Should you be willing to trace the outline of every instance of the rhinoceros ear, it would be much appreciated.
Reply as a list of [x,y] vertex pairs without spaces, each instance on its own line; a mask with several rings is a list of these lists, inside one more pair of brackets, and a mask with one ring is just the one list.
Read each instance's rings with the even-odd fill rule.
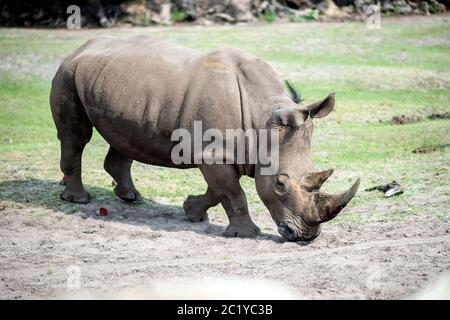
[[274,111],[272,115],[272,123],[279,125],[295,127],[300,126],[304,122],[308,115],[309,111],[301,108],[295,108],[287,107],[285,108],[281,108]]
[[332,93],[328,95],[328,97],[323,100],[319,102],[314,103],[306,107],[309,111],[312,118],[321,118],[326,116],[333,110],[335,102],[335,95],[336,94]]

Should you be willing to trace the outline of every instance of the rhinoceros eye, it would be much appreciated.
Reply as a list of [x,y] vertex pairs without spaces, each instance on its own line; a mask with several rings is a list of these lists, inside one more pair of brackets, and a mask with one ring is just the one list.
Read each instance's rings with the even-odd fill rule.
[[281,174],[276,176],[275,175],[274,184],[274,188],[276,193],[280,196],[284,196],[289,190],[290,185],[289,184],[289,177],[286,175]]

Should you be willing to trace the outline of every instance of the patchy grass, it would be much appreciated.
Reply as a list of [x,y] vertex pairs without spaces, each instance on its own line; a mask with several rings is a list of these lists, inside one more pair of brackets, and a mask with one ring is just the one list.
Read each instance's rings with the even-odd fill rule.
[[187,15],[184,11],[176,9],[174,10],[172,10],[170,16],[171,14],[171,20],[174,22],[182,22],[187,19],[188,16]]
[[[30,206],[66,210],[78,206],[61,202],[58,197],[61,187],[57,183],[61,177],[59,166],[59,145],[48,105],[48,98],[51,76],[64,56],[90,38],[99,34],[121,36],[136,34],[147,34],[200,50],[231,46],[243,48],[270,62],[278,72],[298,86],[307,103],[320,99],[330,92],[337,92],[336,110],[326,119],[317,121],[313,140],[314,160],[318,167],[336,167],[336,173],[324,187],[330,191],[344,190],[356,176],[362,177],[362,188],[348,211],[333,222],[347,224],[398,219],[414,214],[431,214],[445,220],[449,211],[449,172],[450,148],[444,147],[433,153],[421,154],[411,153],[416,148],[422,146],[449,145],[450,121],[446,119],[429,120],[398,126],[385,123],[393,116],[403,114],[425,117],[435,112],[448,112],[450,108],[450,27],[444,19],[421,20],[416,24],[399,21],[386,22],[380,31],[368,31],[362,23],[326,24],[307,23],[297,24],[277,24],[233,27],[221,26],[206,28],[190,27],[121,29],[89,31],[0,29],[0,201],[10,207]],[[200,194],[207,188],[198,170],[179,170],[148,166],[135,163],[133,169],[136,185],[147,200],[141,205],[150,206],[153,201],[180,207],[187,194]],[[95,133],[84,154],[83,165],[84,173],[83,178],[88,190],[97,198],[112,198],[111,178],[102,168],[103,158],[107,151],[107,144]],[[379,193],[361,191],[367,187],[396,180],[405,187],[405,194],[387,200]],[[244,177],[241,182],[246,190],[251,211],[257,214],[267,213],[255,191],[253,181]]]
[[259,18],[267,22],[271,23],[277,20],[277,15],[273,12],[269,10],[266,10],[262,13],[261,13]]

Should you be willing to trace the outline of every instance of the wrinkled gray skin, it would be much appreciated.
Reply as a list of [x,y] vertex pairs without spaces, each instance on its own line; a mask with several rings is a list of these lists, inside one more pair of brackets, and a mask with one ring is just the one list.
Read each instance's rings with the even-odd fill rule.
[[[320,223],[330,220],[346,205],[356,192],[359,180],[346,192],[340,195],[330,195],[317,191],[332,171],[316,172],[310,159],[310,144],[313,126],[312,119],[327,115],[334,107],[334,95],[308,107],[302,107],[292,101],[285,93],[281,81],[269,65],[252,55],[237,49],[219,49],[205,54],[174,46],[146,37],[134,37],[129,39],[103,38],[90,40],[63,61],[53,80],[50,98],[51,110],[61,144],[61,168],[67,180],[65,189],[60,196],[63,200],[79,203],[89,203],[90,195],[83,187],[81,176],[81,160],[83,149],[90,140],[94,126],[110,146],[103,166],[117,183],[115,194],[126,202],[142,199],[132,180],[130,170],[133,160],[153,165],[181,168],[199,167],[208,185],[205,195],[189,196],[183,205],[189,220],[202,221],[207,219],[207,209],[221,203],[230,219],[225,236],[253,237],[261,231],[250,218],[245,194],[238,181],[242,175],[254,177],[258,194],[270,212],[281,234],[289,240],[311,240],[320,233]],[[278,175],[260,176],[260,164],[174,165],[171,160],[171,151],[176,142],[171,142],[171,133],[178,128],[184,128],[192,132],[194,120],[202,120],[203,129],[216,128],[223,132],[227,129],[273,128],[280,131],[280,167]]]

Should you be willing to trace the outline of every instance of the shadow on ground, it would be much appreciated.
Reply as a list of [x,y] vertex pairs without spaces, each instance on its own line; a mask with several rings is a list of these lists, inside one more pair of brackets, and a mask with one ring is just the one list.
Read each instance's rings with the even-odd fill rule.
[[[182,207],[160,203],[146,198],[142,202],[132,203],[124,202],[116,197],[110,189],[89,185],[85,185],[86,190],[91,194],[92,198],[91,202],[87,204],[75,204],[62,201],[59,195],[64,187],[55,181],[42,179],[29,179],[25,180],[13,180],[0,182],[0,200],[13,202],[32,207],[42,207],[69,215],[76,215],[83,219],[91,218],[106,221],[113,221],[136,226],[147,226],[153,230],[158,230],[171,232],[182,231],[191,231],[202,235],[221,236],[225,229],[223,226],[209,222],[192,223],[188,220]],[[254,240],[268,240],[276,242],[285,242],[285,238],[273,234],[263,233]],[[99,208],[105,208],[109,211],[107,216],[98,216]],[[299,242],[298,245],[308,245],[310,242]]]

